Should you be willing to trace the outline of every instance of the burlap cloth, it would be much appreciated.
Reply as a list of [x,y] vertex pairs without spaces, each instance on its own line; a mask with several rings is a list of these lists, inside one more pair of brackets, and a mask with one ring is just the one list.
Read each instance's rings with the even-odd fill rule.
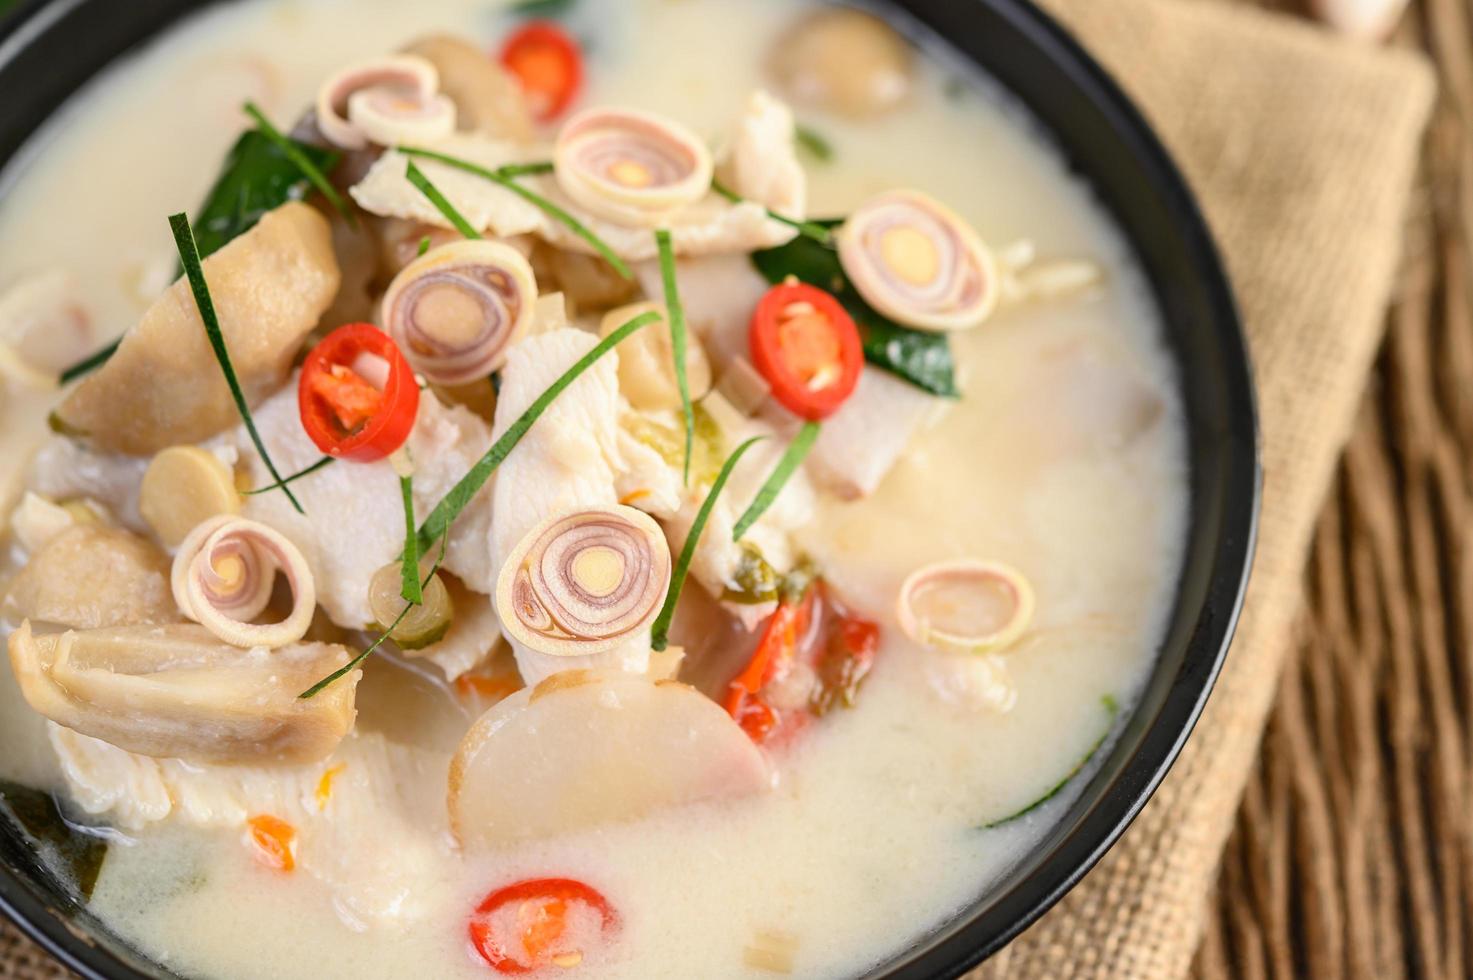
[[[1293,936],[1306,926],[1289,915],[1285,883],[1301,869],[1279,852],[1296,840],[1284,823],[1303,795],[1283,789],[1296,782],[1289,752],[1269,741],[1274,777],[1244,808],[1248,834],[1265,847],[1237,843],[1228,858],[1249,866],[1218,893],[1227,905],[1221,917],[1208,914],[1217,869],[1255,763],[1282,667],[1293,646],[1311,532],[1348,436],[1375,352],[1403,243],[1403,225],[1434,85],[1420,57],[1338,43],[1312,28],[1249,9],[1201,0],[1044,0],[1123,83],[1157,127],[1196,189],[1226,257],[1249,332],[1260,395],[1265,481],[1259,550],[1244,617],[1225,670],[1199,727],[1166,782],[1119,845],[1056,909],[976,973],[978,977],[1182,977],[1211,922],[1201,972],[1326,976],[1354,952],[1379,977],[1411,946],[1448,968],[1462,964],[1461,944],[1447,952],[1449,930],[1434,922],[1431,938],[1385,943],[1345,937],[1351,928],[1402,930],[1396,894],[1384,899],[1374,922],[1324,912],[1311,924],[1314,952]],[[51,978],[62,973],[8,926],[0,925],[0,978]],[[1435,921],[1466,924],[1462,893],[1428,867],[1419,880]],[[1309,746],[1333,756],[1357,716],[1341,714]],[[1404,731],[1415,731],[1417,683],[1406,688]],[[1373,569],[1397,557],[1394,527],[1389,544],[1368,556]],[[1333,867],[1313,880],[1330,893],[1347,883]],[[1419,783],[1414,771],[1396,779],[1402,791],[1415,797]],[[1467,783],[1460,752],[1443,775]],[[1357,704],[1375,716],[1375,681]],[[1407,621],[1380,603],[1378,623]],[[1472,328],[1463,365],[1473,378]],[[1334,808],[1322,799],[1317,818],[1328,822]],[[1253,821],[1254,808],[1274,814],[1273,822]],[[1473,870],[1465,834],[1459,858]],[[1345,575],[1334,572],[1333,588],[1345,591]],[[1444,700],[1456,698],[1450,681],[1442,685]]]

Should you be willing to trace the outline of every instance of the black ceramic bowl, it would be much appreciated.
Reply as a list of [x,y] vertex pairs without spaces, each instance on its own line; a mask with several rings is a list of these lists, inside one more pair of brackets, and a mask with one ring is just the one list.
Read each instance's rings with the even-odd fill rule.
[[[1132,244],[1148,275],[1177,365],[1190,436],[1191,518],[1184,570],[1155,672],[1122,732],[1082,793],[1038,846],[959,915],[876,969],[871,975],[899,980],[957,976],[1002,946],[1064,895],[1122,833],[1164,776],[1197,718],[1223,660],[1239,609],[1253,548],[1259,484],[1253,387],[1242,334],[1222,265],[1192,195],[1151,130],[1115,85],[1075,42],[1026,0],[900,0],[915,29],[935,34],[964,58],[972,59],[1024,101],[1051,132],[1077,172],[1090,182]],[[0,166],[69,95],[111,61],[150,38],[196,6],[191,0],[30,0],[0,24]],[[67,965],[89,978],[161,978],[173,976],[114,936],[40,864],[22,829],[0,816],[0,908]]]

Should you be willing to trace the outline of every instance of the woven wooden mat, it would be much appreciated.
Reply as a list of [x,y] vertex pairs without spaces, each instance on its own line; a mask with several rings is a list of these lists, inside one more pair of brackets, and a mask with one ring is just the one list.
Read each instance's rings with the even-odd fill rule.
[[[1425,48],[1438,64],[1443,93],[1424,162],[1417,207],[1409,218],[1405,266],[1386,344],[1330,500],[1321,518],[1307,577],[1309,601],[1299,623],[1298,653],[1286,672],[1261,755],[1223,862],[1208,931],[1192,972],[1201,980],[1237,977],[1465,978],[1473,974],[1473,580],[1473,229],[1473,11],[1468,0],[1417,0],[1394,43]],[[0,980],[48,980],[66,975],[9,925],[0,921]],[[1293,10],[1297,0],[1237,0]]]

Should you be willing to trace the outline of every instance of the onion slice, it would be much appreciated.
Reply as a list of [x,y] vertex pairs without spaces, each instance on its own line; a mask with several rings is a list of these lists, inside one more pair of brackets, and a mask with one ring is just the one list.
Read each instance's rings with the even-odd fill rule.
[[482,380],[501,367],[511,346],[524,335],[533,317],[538,288],[530,263],[510,244],[486,240],[462,240],[435,247],[405,267],[394,278],[381,303],[381,323],[416,371],[433,383],[452,386]]
[[903,583],[897,601],[897,618],[904,633],[918,644],[951,652],[976,654],[1002,650],[1017,641],[1031,622],[1035,606],[1034,591],[1026,578],[1015,569],[1001,562],[961,559],[927,565],[913,572]]
[[[181,543],[170,572],[173,597],[184,615],[206,627],[214,636],[234,646],[276,648],[301,640],[310,625],[316,603],[314,577],[299,549],[271,527],[249,519],[230,515],[220,515],[200,523]],[[285,575],[294,600],[290,614],[280,622],[265,624],[250,623],[268,606],[277,570]]]
[[404,139],[424,140],[444,137],[455,129],[455,105],[447,98],[438,95],[438,72],[431,62],[415,55],[394,55],[356,63],[337,72],[320,88],[315,105],[317,127],[330,142],[345,150],[363,149],[371,142],[392,145]]
[[622,225],[637,227],[655,227],[663,223],[674,210],[699,200],[710,190],[714,164],[706,145],[684,126],[658,115],[629,109],[604,108],[585,110],[568,121],[559,133],[554,149],[555,177],[560,187],[573,200],[595,215]]
[[859,207],[836,233],[837,250],[845,275],[872,308],[901,323],[925,330],[946,331],[973,328],[985,320],[995,307],[999,291],[996,264],[991,252],[967,223],[941,203],[918,191],[900,190],[884,193]]
[[670,583],[671,557],[665,535],[651,517],[631,507],[621,505],[582,510],[548,519],[529,531],[512,551],[501,570],[496,587],[496,607],[504,628],[515,640],[541,653],[563,656],[587,655],[609,650],[650,625],[661,607]]

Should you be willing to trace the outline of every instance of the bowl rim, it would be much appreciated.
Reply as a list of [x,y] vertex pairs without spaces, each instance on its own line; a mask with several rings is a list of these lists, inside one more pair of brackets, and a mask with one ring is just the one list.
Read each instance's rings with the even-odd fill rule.
[[[1262,484],[1259,419],[1245,334],[1221,255],[1194,195],[1153,128],[1115,80],[1069,32],[1031,0],[971,0],[983,3],[1042,51],[1050,69],[1062,73],[1109,116],[1109,126],[1164,203],[1191,255],[1189,262],[1208,295],[1219,342],[1227,347],[1227,384],[1234,407],[1226,439],[1235,447],[1221,480],[1229,497],[1202,603],[1219,611],[1195,631],[1187,643],[1203,658],[1189,672],[1179,668],[1156,715],[1142,735],[1121,776],[1131,776],[1131,786],[1115,786],[1026,879],[1025,883],[985,909],[975,900],[930,936],[876,968],[872,975],[896,978],[956,977],[976,966],[1034,923],[1093,868],[1131,824],[1160,785],[1198,721],[1223,666],[1241,612],[1257,540]],[[90,980],[154,980],[102,945],[39,893],[15,870],[0,862],[0,912],[69,969]],[[0,69],[75,9],[105,0],[23,0],[0,18]],[[858,0],[861,5],[906,7],[906,0]],[[137,48],[137,44],[118,47],[113,59]]]

